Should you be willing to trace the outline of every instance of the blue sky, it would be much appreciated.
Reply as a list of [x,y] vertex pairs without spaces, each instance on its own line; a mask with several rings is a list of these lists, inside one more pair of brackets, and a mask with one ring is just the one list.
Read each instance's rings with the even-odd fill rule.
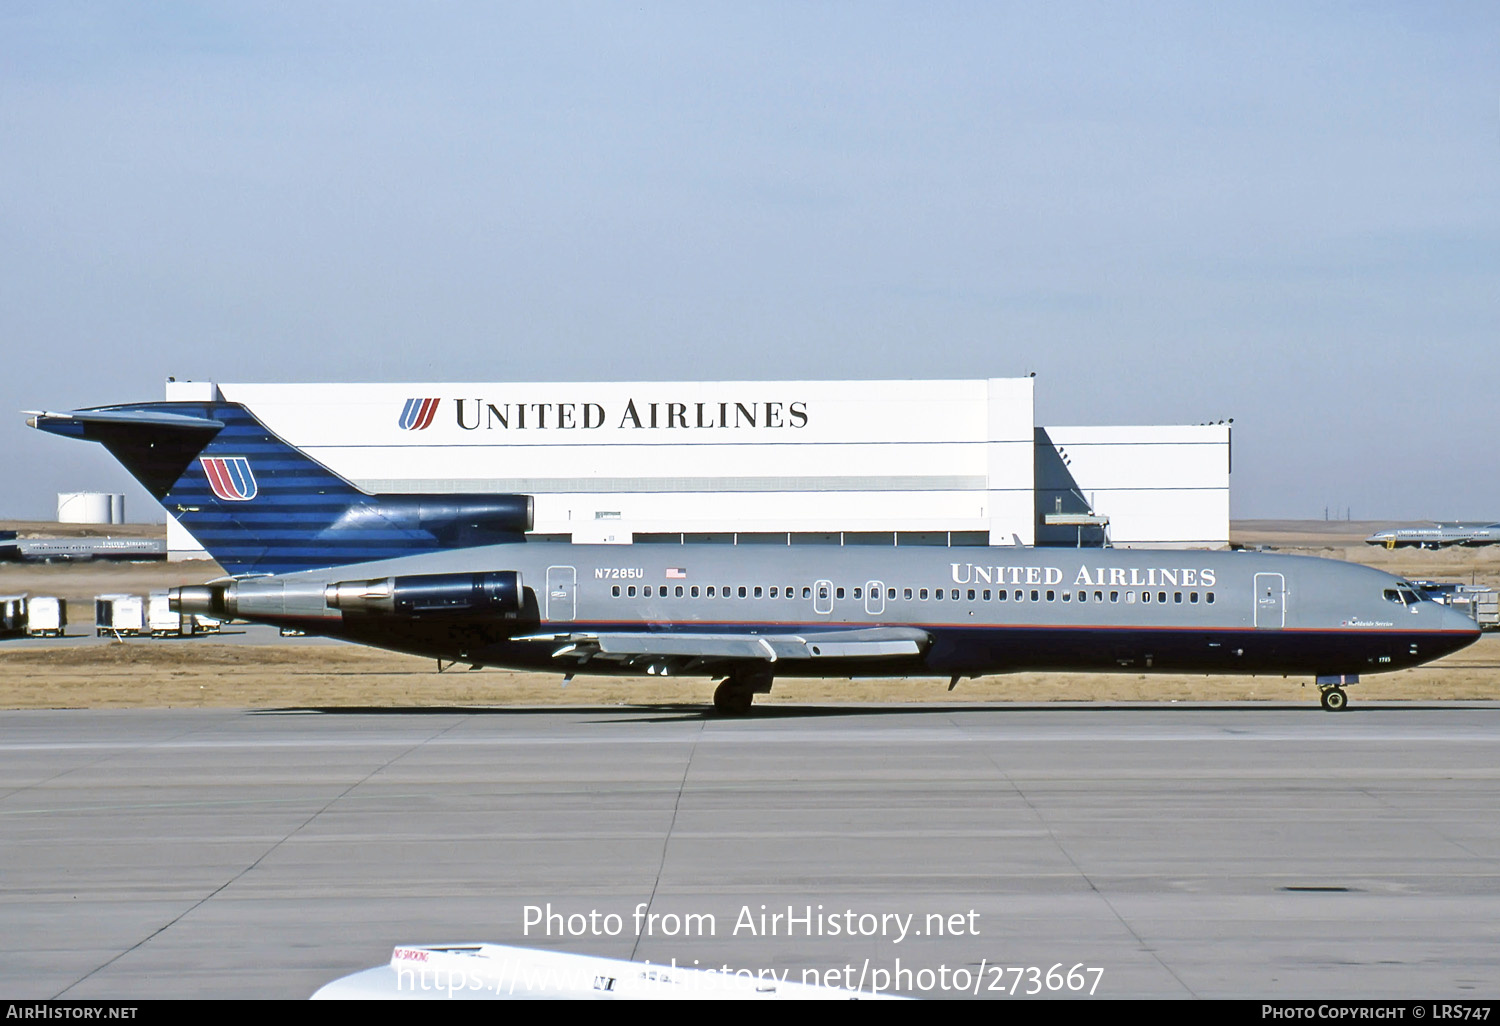
[[[0,16],[0,412],[159,398],[166,375],[223,381],[724,379],[1037,376],[1041,424],[1193,423],[1235,417],[1234,517],[1322,516],[1326,506],[1364,518],[1500,518],[1500,8],[1493,4],[1251,4],[497,3],[146,4],[8,2]],[[51,517],[58,490],[128,490],[138,518],[148,501],[101,450],[32,432],[0,414],[0,517]]]

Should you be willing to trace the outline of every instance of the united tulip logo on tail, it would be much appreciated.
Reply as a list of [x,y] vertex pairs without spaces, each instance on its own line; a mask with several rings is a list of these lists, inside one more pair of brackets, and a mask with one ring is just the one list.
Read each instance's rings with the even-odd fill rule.
[[407,400],[399,419],[399,426],[405,430],[424,430],[430,426],[436,413],[440,400],[439,398],[413,398]]
[[204,470],[213,493],[221,500],[234,501],[247,501],[255,497],[258,489],[247,458],[243,457],[201,457],[200,462]]

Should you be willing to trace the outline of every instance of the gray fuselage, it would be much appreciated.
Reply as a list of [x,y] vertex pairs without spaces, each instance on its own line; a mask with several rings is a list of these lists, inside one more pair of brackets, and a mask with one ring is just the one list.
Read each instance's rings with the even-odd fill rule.
[[[1377,672],[1427,662],[1475,640],[1478,627],[1464,614],[1418,597],[1404,580],[1370,567],[1317,558],[1246,552],[988,547],[637,545],[632,546],[525,543],[448,551],[238,582],[234,599],[238,615],[402,651],[477,664],[588,673],[639,673],[644,665],[713,676],[732,668],[728,657],[663,658],[572,663],[560,658],[560,641],[607,636],[830,636],[890,627],[915,628],[927,637],[920,652],[904,657],[826,659],[778,662],[776,675],[974,675],[1022,670],[1139,670],[1333,675]],[[525,604],[503,617],[352,615],[328,606],[324,591],[341,582],[494,571],[517,572],[524,586]]]

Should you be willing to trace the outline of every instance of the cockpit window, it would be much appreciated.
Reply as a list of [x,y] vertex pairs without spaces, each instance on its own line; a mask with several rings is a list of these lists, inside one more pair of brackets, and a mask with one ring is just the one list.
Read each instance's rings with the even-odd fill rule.
[[1401,605],[1410,606],[1415,604],[1421,599],[1411,586],[1403,584],[1395,588],[1384,589],[1383,595],[1386,600]]

